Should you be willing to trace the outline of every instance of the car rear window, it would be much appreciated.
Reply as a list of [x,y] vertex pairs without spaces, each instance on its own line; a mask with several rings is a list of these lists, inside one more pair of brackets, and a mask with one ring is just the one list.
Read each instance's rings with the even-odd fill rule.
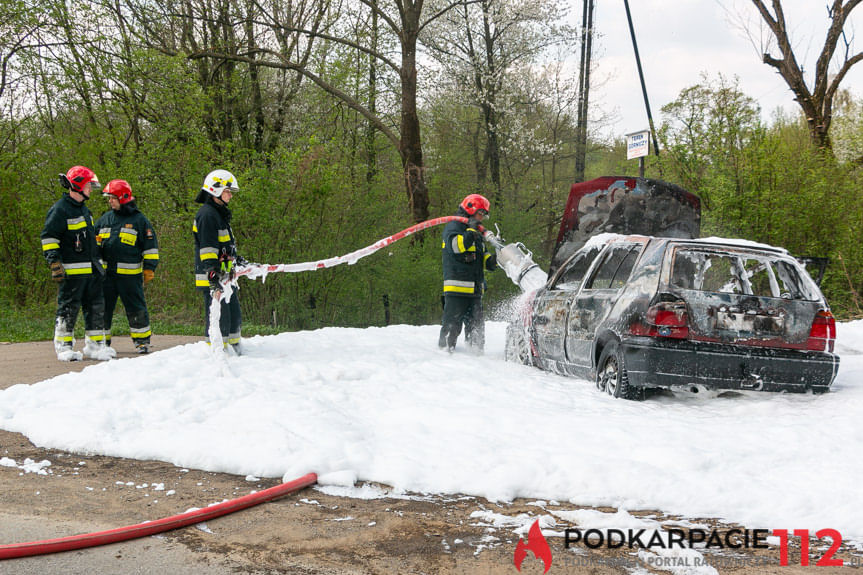
[[672,285],[681,288],[708,292],[753,295],[757,296],[811,301],[819,299],[810,282],[805,279],[800,268],[791,261],[769,254],[762,253],[726,252],[698,249],[677,249],[674,256],[671,278]]

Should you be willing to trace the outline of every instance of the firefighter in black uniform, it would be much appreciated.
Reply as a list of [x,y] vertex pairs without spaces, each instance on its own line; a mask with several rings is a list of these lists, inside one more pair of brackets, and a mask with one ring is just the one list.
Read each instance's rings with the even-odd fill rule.
[[479,224],[489,213],[489,200],[478,194],[471,194],[462,201],[456,215],[468,218],[468,224],[453,220],[446,225],[443,232],[442,255],[444,284],[443,289],[444,309],[438,346],[452,352],[464,323],[465,339],[469,349],[475,353],[482,353],[485,341],[482,299],[485,288],[484,270],[494,270],[496,265],[496,255],[486,252],[483,236],[479,229]]
[[149,352],[151,332],[143,285],[152,280],[159,260],[157,239],[153,227],[147,218],[138,209],[129,184],[124,180],[111,180],[102,191],[111,209],[103,214],[96,223],[97,237],[107,274],[104,282],[106,342],[110,346],[112,320],[118,296],[122,300],[130,328],[130,335],[138,353],[145,354]]
[[[58,359],[62,361],[76,361],[85,357],[106,360],[114,356],[116,352],[105,345],[105,332],[104,319],[105,305],[102,288],[104,272],[100,260],[92,216],[85,203],[89,198],[92,190],[101,188],[97,177],[93,171],[83,166],[74,166],[65,174],[60,174],[60,184],[69,191],[49,209],[41,236],[42,250],[51,271],[52,279],[59,284],[54,336],[54,344]],[[83,311],[85,323],[85,345],[82,353],[74,351],[74,329],[79,309]]]
[[195,262],[196,286],[203,294],[205,321],[205,335],[209,344],[210,306],[213,298],[221,299],[219,326],[224,346],[230,344],[238,356],[242,352],[240,344],[242,319],[239,298],[235,288],[229,296],[223,297],[221,282],[233,277],[234,266],[248,263],[237,255],[235,237],[230,225],[231,213],[228,204],[235,193],[239,191],[237,181],[229,171],[218,169],[207,175],[195,201],[203,204],[196,214],[193,229],[195,248]]

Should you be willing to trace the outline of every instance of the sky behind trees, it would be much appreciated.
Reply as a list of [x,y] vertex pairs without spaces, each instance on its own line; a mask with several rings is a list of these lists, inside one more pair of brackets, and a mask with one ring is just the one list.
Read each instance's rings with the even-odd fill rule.
[[[751,0],[630,0],[630,6],[654,121],[659,121],[661,107],[675,99],[682,89],[700,82],[702,71],[712,76],[721,73],[730,79],[737,75],[740,79],[740,88],[760,103],[763,119],[768,119],[778,106],[796,114],[799,109],[790,90],[774,69],[761,62],[760,42],[769,38],[768,31],[762,26]],[[599,51],[594,53],[597,67],[591,101],[607,112],[617,111],[617,122],[606,130],[607,136],[618,136],[648,127],[623,0],[596,0],[595,22],[599,38]],[[795,49],[805,69],[814,72],[815,61],[823,43],[828,21],[826,0],[782,0]],[[863,9],[857,8],[845,29],[849,38],[858,52],[863,48]],[[859,97],[863,95],[863,62],[854,67],[841,85]],[[572,0],[571,19],[576,25],[581,23],[581,1]],[[744,25],[751,31],[754,41],[747,36]],[[807,71],[807,82],[811,84],[812,75]],[[836,55],[842,55],[841,41]],[[577,66],[577,53],[573,60]]]

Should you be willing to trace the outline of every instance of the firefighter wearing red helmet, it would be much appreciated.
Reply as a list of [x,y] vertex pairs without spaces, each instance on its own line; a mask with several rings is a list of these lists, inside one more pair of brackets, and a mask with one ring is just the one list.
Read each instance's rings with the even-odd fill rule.
[[143,286],[153,279],[159,260],[158,244],[154,228],[147,218],[138,208],[130,186],[125,180],[116,179],[109,182],[102,191],[107,199],[110,209],[103,214],[96,223],[97,238],[106,272],[104,283],[106,342],[110,346],[112,320],[118,297],[122,300],[130,328],[130,335],[138,353],[149,353],[151,333],[148,311]]
[[[51,278],[59,284],[58,303],[55,322],[54,343],[58,359],[62,361],[81,360],[84,356],[94,359],[107,360],[114,356],[114,351],[105,345],[105,304],[102,288],[104,272],[100,262],[92,216],[85,203],[90,197],[91,192],[101,188],[95,173],[89,167],[75,166],[59,176],[61,184],[68,192],[52,206],[48,212],[41,235],[42,251],[51,271]],[[74,351],[74,328],[79,310],[83,311],[85,326],[85,345],[82,352]]]
[[465,340],[469,350],[475,353],[482,353],[485,341],[482,299],[486,284],[484,276],[485,270],[494,270],[496,266],[496,255],[487,252],[479,224],[489,213],[490,202],[480,194],[471,194],[464,198],[459,207],[456,215],[467,218],[467,223],[452,221],[445,226],[442,236],[443,292],[444,309],[438,345],[452,352],[464,324]]

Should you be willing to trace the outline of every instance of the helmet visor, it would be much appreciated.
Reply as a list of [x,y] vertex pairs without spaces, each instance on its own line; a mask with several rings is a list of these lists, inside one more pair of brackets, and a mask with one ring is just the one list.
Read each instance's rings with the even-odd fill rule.
[[225,182],[221,180],[216,180],[218,181],[214,181],[211,187],[214,192],[219,195],[224,191],[228,191],[232,193],[232,194],[236,194],[239,190],[235,182]]

